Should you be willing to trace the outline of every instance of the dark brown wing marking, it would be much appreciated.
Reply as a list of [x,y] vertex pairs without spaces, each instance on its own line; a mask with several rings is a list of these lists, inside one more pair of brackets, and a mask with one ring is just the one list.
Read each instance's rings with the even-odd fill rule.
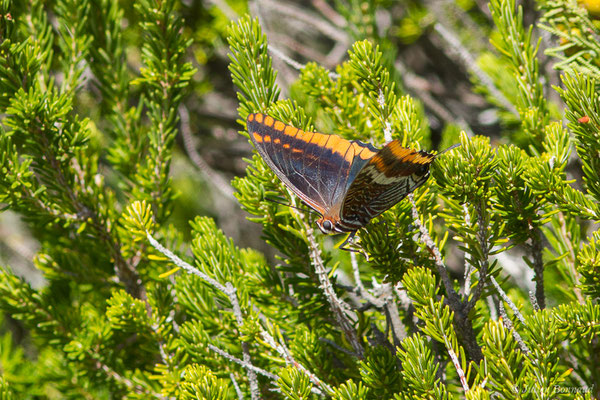
[[377,153],[358,173],[356,177],[350,184],[343,202],[340,214],[342,222],[347,225],[361,227],[365,225],[373,218],[379,215],[393,206],[425,182],[429,176],[429,167],[435,158],[434,155],[421,151],[417,151],[402,147],[399,141],[392,141]]

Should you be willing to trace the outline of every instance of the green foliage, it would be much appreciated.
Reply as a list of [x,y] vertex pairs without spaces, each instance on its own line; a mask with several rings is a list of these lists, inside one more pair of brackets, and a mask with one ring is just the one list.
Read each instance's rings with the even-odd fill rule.
[[[0,2],[0,210],[19,217],[26,235],[36,243],[26,261],[44,280],[34,285],[7,257],[0,269],[0,398],[338,399],[591,399],[599,396],[600,373],[600,239],[596,224],[600,219],[600,126],[598,25],[587,4],[568,0],[538,1],[542,27],[555,36],[545,55],[541,53],[531,9],[509,0],[490,0],[491,20],[471,1],[443,5],[454,12],[446,21],[430,3],[349,0],[334,2],[333,10],[316,1],[321,13],[346,24],[326,26],[345,38],[348,57],[332,70],[314,61],[300,67],[297,81],[288,89],[289,75],[275,70],[278,41],[259,19],[245,16],[230,22],[228,16],[248,9],[244,1],[204,3],[150,0],[129,4],[115,0]],[[334,248],[334,240],[315,230],[315,213],[284,185],[258,154],[248,159],[246,173],[230,182],[240,206],[262,231],[263,250],[241,247],[215,217],[186,217],[189,226],[179,226],[172,214],[182,211],[177,192],[191,189],[175,185],[182,154],[177,149],[179,131],[193,131],[189,116],[210,120],[197,105],[212,102],[213,90],[239,100],[236,118],[244,144],[247,140],[245,121],[249,113],[261,112],[306,131],[317,130],[380,146],[393,138],[416,150],[460,146],[434,159],[430,181],[358,232],[351,253]],[[470,76],[497,119],[497,133],[488,138],[459,119],[440,118],[433,99],[411,81],[411,74],[399,74],[406,44],[440,45],[430,37],[449,21],[465,30],[455,39],[474,42],[459,46],[480,69]],[[223,69],[227,42],[233,91],[209,73]],[[187,197],[202,202],[207,195],[194,187]],[[470,32],[491,36],[495,50]],[[560,81],[549,74],[548,62],[560,71]],[[331,20],[316,22],[317,31]]]
[[303,400],[312,398],[311,393],[311,384],[308,377],[300,371],[292,367],[289,367],[280,371],[280,377],[277,383],[285,399],[296,400]]
[[137,168],[137,173],[133,178],[138,184],[132,192],[135,198],[148,200],[152,205],[155,217],[161,223],[170,213],[169,207],[174,197],[167,173],[170,169],[171,155],[174,140],[177,133],[178,114],[177,108],[195,71],[190,62],[185,62],[185,50],[192,42],[180,34],[182,27],[182,20],[173,12],[176,4],[174,0],[155,2],[151,0],[144,0],[134,4],[141,17],[141,27],[144,33],[144,44],[141,51],[143,66],[140,71],[140,76],[131,83],[143,86],[148,102],[147,116],[151,123],[146,135],[149,142],[146,159],[140,159]]
[[525,356],[517,348],[517,343],[513,338],[508,330],[499,322],[494,321],[487,323],[483,330],[482,341],[484,344],[482,350],[486,358],[492,360],[502,360],[497,363],[491,362],[483,366],[488,370],[485,372],[489,379],[489,384],[492,391],[500,395],[500,398],[512,399],[517,397],[525,386],[525,382],[528,364],[523,363]]
[[360,381],[358,385],[351,380],[348,381],[340,385],[336,388],[332,398],[336,400],[368,400],[368,390]]
[[539,71],[539,63],[536,56],[539,49],[539,40],[535,44],[532,36],[533,25],[527,31],[523,24],[523,11],[521,6],[518,7],[515,15],[515,0],[490,0],[490,10],[499,34],[491,41],[494,45],[510,62],[518,89],[518,94],[516,106],[521,118],[521,127],[528,138],[534,151],[539,151],[543,136],[544,127],[548,122],[550,116],[544,94]]
[[217,378],[213,373],[204,366],[196,365],[190,365],[184,373],[185,375],[185,380],[182,384],[182,399],[216,400],[222,400],[230,398],[229,393],[230,388],[225,380]]
[[568,108],[565,116],[569,121],[569,127],[575,136],[577,152],[582,163],[582,169],[587,190],[597,203],[600,198],[600,184],[596,178],[600,172],[600,161],[597,156],[600,146],[600,140],[597,133],[600,126],[600,101],[598,97],[595,80],[583,74],[563,75],[564,89],[558,89]]
[[449,395],[447,391],[440,381],[437,375],[437,366],[434,361],[432,353],[426,344],[423,337],[419,333],[403,340],[401,348],[398,349],[398,356],[403,366],[402,373],[405,384],[405,389],[402,393],[394,395],[397,400],[414,398],[433,399],[449,399]]
[[555,67],[560,70],[581,72],[597,80],[600,76],[600,46],[597,39],[600,29],[591,11],[586,10],[585,5],[594,6],[594,2],[579,2],[575,0],[569,1],[539,1],[543,13],[540,26],[559,38],[557,45],[547,50],[548,54],[560,60]]
[[396,368],[396,359],[392,353],[387,349],[381,346],[372,348],[365,356],[364,360],[359,363],[359,370],[361,378],[364,383],[369,390],[369,394],[371,398],[388,398],[398,391],[402,388],[401,381],[401,377]]
[[268,56],[266,35],[262,34],[259,24],[249,18],[242,18],[237,25],[232,25],[228,37],[231,49],[231,60],[230,69],[233,83],[241,89],[237,95],[240,103],[239,114],[244,119],[250,112],[263,111],[279,98],[279,90],[275,84],[276,74],[272,68],[272,59]]
[[581,273],[582,279],[581,278],[582,289],[584,293],[595,298],[600,297],[600,237],[597,232],[594,232],[592,240],[588,243],[584,245],[578,255],[578,271]]

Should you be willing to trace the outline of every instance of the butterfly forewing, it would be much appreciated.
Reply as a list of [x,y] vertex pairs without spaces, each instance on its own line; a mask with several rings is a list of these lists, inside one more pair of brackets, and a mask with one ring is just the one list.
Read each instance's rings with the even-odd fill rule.
[[379,215],[393,206],[425,182],[429,175],[429,166],[436,157],[423,151],[417,151],[402,147],[399,141],[391,141],[364,165],[355,178],[349,185],[340,213],[341,221],[347,226],[354,226],[361,227],[365,225],[373,218]]
[[342,200],[348,186],[348,180],[353,178],[368,160],[375,155],[376,149],[356,141],[348,141],[336,135],[329,135],[313,132],[305,132],[276,120],[264,114],[249,114],[247,121],[247,126],[250,137],[256,148],[265,161],[281,180],[307,204],[324,216],[334,205]]

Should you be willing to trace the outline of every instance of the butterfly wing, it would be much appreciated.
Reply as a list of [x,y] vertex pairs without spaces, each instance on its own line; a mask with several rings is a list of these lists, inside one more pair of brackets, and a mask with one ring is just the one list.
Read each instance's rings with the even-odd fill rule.
[[355,179],[350,183],[345,197],[343,201],[340,215],[342,222],[347,226],[353,226],[357,229],[365,225],[373,218],[389,209],[425,182],[429,176],[429,167],[435,158],[435,156],[424,151],[417,151],[402,147],[400,141],[395,140],[389,143],[367,162],[358,173]]
[[306,132],[283,123],[263,114],[250,114],[247,119],[247,128],[254,146],[267,164],[286,185],[307,204],[322,215],[328,214],[333,206],[343,198],[349,179],[353,179],[367,162],[378,151],[374,147],[355,141],[348,141],[336,135],[329,135],[313,132]]

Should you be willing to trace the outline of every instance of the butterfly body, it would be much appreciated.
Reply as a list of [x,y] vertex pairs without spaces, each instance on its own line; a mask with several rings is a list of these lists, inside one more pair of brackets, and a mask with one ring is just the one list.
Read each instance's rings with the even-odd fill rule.
[[284,183],[308,205],[320,214],[317,224],[324,233],[355,232],[366,225],[374,218],[389,209],[425,182],[429,176],[429,167],[436,156],[423,151],[418,151],[402,147],[400,141],[393,140],[381,149],[357,140],[347,140],[337,135],[328,135],[316,132],[306,132],[276,120],[267,115],[258,113],[248,115],[247,126],[250,137],[255,147],[267,164]]

